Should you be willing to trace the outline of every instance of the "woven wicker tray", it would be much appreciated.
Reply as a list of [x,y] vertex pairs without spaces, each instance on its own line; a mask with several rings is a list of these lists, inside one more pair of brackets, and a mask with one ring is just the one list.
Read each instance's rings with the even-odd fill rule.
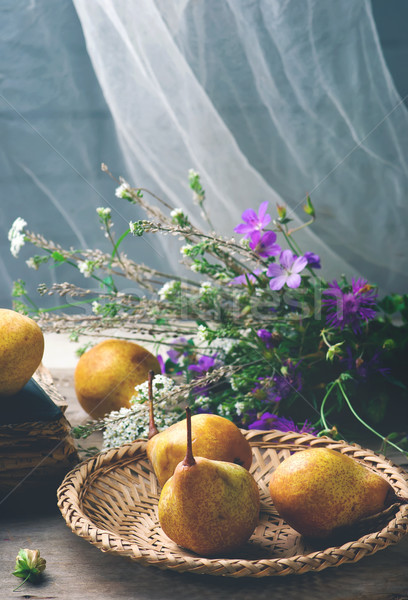
[[358,446],[303,434],[272,432],[248,431],[244,433],[252,445],[254,458],[251,471],[259,485],[261,496],[261,511],[259,525],[248,543],[237,553],[221,559],[207,559],[182,549],[172,542],[162,531],[157,519],[157,506],[160,490],[145,453],[146,442],[141,440],[104,452],[80,464],[66,476],[58,491],[58,504],[62,514],[71,530],[104,551],[121,555],[143,564],[176,571],[236,577],[246,576],[257,577],[278,575],[301,574],[357,561],[399,541],[408,532],[408,505],[394,505],[378,517],[362,522],[360,531],[352,535],[350,541],[328,547],[326,543],[319,548],[308,546],[304,539],[285,523],[277,514],[270,500],[268,485],[271,471],[292,452],[312,446],[334,448],[356,459],[386,478],[398,493],[408,497],[408,474],[383,457]]

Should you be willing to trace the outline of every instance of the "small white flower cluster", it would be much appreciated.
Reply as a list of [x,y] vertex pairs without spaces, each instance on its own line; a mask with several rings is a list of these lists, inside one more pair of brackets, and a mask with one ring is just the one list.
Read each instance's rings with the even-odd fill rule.
[[111,208],[105,207],[99,207],[95,209],[99,217],[103,220],[109,220],[111,217]]
[[199,176],[199,173],[193,169],[191,167],[188,172],[189,178],[190,180],[195,178]]
[[[113,411],[105,420],[106,426],[103,435],[103,448],[109,448],[116,447],[128,442],[148,437],[149,427],[148,381],[135,387],[136,395],[131,398],[131,408],[123,408],[118,411]],[[181,412],[177,410],[177,398],[171,392],[175,385],[174,381],[167,377],[160,375],[155,376],[152,387],[154,402],[156,427],[161,430],[171,425],[177,421]]]
[[227,418],[231,416],[231,412],[229,408],[230,407],[225,406],[222,404],[220,404],[218,408],[218,413],[219,415],[224,417]]
[[120,186],[116,188],[115,192],[115,196],[119,198],[122,198],[127,199],[131,194],[131,188],[129,184],[125,181],[124,180]]
[[172,298],[172,296],[180,290],[180,282],[175,280],[171,280],[171,281],[165,283],[162,287],[158,292],[159,297],[161,301],[167,300]]
[[184,256],[189,256],[192,248],[194,247],[190,244],[185,244],[187,245],[183,245],[180,249],[180,253]]
[[200,293],[201,295],[206,294],[214,289],[212,283],[208,281],[205,281],[201,283],[200,288]]
[[246,407],[244,402],[237,402],[235,405],[236,414],[239,416],[241,416],[244,412]]
[[175,208],[170,212],[170,216],[174,219],[176,220],[184,216],[184,213],[182,209],[180,208]]
[[79,261],[78,263],[78,267],[79,271],[83,274],[85,278],[90,278],[94,270],[94,265],[93,261],[87,260],[84,261]]
[[235,345],[236,345],[237,341],[233,339],[227,338],[216,338],[211,342],[210,347],[211,351],[214,352],[216,351],[218,355],[222,354],[222,355],[226,356]]
[[29,259],[25,261],[27,266],[32,269],[37,270],[39,269],[39,265],[33,257],[30,257]]
[[22,217],[17,217],[13,223],[8,233],[8,239],[10,242],[10,252],[16,259],[20,250],[24,245],[25,241],[25,237],[23,231],[27,223]]
[[200,324],[197,329],[198,335],[198,342],[207,342],[208,340],[208,329],[205,325],[201,324]]
[[136,233],[136,222],[132,221],[129,221],[129,227],[130,231],[134,236]]
[[92,307],[92,312],[96,315],[100,314],[101,309],[101,305],[98,301],[94,300],[91,305]]
[[[162,375],[156,375],[153,380],[152,389],[155,407],[163,409],[170,406],[176,406],[177,402],[171,394],[172,391],[175,385],[174,381],[169,377]],[[130,400],[131,404],[147,402],[149,398],[149,386],[148,381],[136,386],[135,389],[136,394]]]

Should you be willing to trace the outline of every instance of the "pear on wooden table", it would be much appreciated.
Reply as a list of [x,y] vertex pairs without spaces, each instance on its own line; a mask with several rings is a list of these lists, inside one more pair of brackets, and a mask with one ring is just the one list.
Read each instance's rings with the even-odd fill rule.
[[[199,414],[191,417],[192,431],[192,441],[193,451],[195,455],[213,460],[218,460],[238,464],[249,470],[252,463],[252,452],[250,444],[236,425],[227,419],[214,414]],[[187,424],[186,420],[176,423],[159,433],[154,423],[153,404],[151,389],[152,373],[149,378],[150,414],[150,429],[146,452],[161,487],[172,476],[177,465],[185,457],[187,444]]]
[[307,537],[317,539],[325,538],[355,524],[359,520],[377,514],[395,502],[400,500],[387,480],[349,456],[328,448],[311,448],[306,450],[296,452],[282,462],[272,474],[269,486],[271,498],[280,516],[297,531]]
[[178,464],[171,478],[166,481],[161,493],[158,506],[159,521],[165,534],[177,544],[202,556],[222,555],[239,547],[247,541],[255,529],[259,518],[260,500],[258,486],[251,474],[243,467],[236,464],[193,456],[191,436],[191,414],[187,408],[186,444],[187,448],[184,460]]

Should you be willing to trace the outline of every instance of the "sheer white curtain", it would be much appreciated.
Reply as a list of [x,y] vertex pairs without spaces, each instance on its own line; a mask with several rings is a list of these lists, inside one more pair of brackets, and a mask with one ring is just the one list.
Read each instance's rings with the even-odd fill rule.
[[187,170],[192,167],[201,173],[213,219],[225,235],[230,233],[242,210],[266,200],[287,204],[296,223],[306,219],[302,209],[306,192],[310,193],[318,214],[317,224],[301,234],[302,249],[321,253],[332,276],[360,274],[379,284],[382,292],[408,290],[406,243],[408,224],[407,195],[408,115],[384,62],[369,1],[279,0],[151,0],[74,0],[94,69],[114,119],[132,183],[152,186],[176,205],[188,208]]

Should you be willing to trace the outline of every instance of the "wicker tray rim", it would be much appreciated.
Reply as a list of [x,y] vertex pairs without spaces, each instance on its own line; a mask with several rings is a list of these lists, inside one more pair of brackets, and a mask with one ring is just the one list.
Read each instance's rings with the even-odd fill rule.
[[[59,508],[68,526],[76,534],[105,552],[117,553],[145,565],[153,565],[163,569],[237,577],[243,576],[256,577],[279,575],[300,574],[310,571],[318,571],[346,563],[355,562],[401,540],[408,532],[408,505],[400,505],[392,519],[381,530],[364,535],[358,539],[310,553],[285,557],[254,559],[230,559],[204,558],[186,553],[185,557],[180,550],[176,558],[168,549],[159,551],[154,549],[146,554],[136,545],[122,538],[114,531],[99,528],[83,510],[81,504],[87,489],[99,475],[131,463],[146,457],[145,450],[146,440],[141,439],[120,447],[103,451],[96,456],[83,461],[67,474],[57,492]],[[333,440],[324,436],[318,438],[309,434],[285,433],[274,431],[241,430],[253,447],[262,447],[299,450],[312,446],[333,448],[377,469],[383,474],[388,477],[396,492],[408,496],[408,474],[400,467],[394,464],[384,456],[363,448],[356,444]]]

